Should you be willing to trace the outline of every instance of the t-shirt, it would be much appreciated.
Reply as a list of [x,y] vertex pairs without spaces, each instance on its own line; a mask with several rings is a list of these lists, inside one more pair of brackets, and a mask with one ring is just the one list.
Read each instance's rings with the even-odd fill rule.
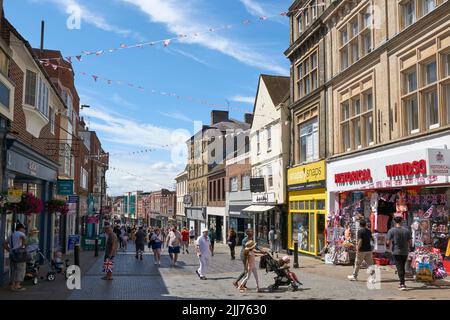
[[111,254],[111,251],[114,246],[117,248],[117,237],[115,233],[111,233],[108,237],[106,243],[105,249],[105,253],[108,255],[115,256],[116,252],[114,250]]
[[158,236],[156,233],[153,233],[151,237],[151,241],[156,242],[154,243],[159,243],[163,241],[163,238],[161,232]]
[[202,235],[198,237],[196,242],[199,247],[200,254],[203,255],[209,255],[210,253],[209,245],[210,246],[209,238]]
[[169,235],[168,236],[168,241],[169,247],[176,247],[180,246],[181,239],[181,235],[179,231],[174,231],[176,232],[170,231]]
[[136,243],[141,244],[145,243],[146,234],[145,233],[143,230],[139,230],[136,234]]
[[211,242],[213,242],[217,239],[216,238],[215,232],[210,230],[208,233],[208,236]]
[[[12,245],[11,249],[14,250],[19,248],[22,247],[22,243],[21,238],[25,238],[26,240],[26,236],[23,232],[19,231],[15,231],[11,236],[12,241]],[[11,246],[11,239],[9,245]]]
[[189,235],[192,237],[196,236],[195,235],[195,231],[196,230],[192,229],[189,231]]
[[270,230],[268,234],[268,240],[272,242],[275,240],[275,232],[274,230]]
[[409,230],[403,227],[395,227],[391,229],[390,229],[387,235],[387,240],[391,241],[392,243],[392,254],[395,255],[402,255],[407,256],[409,253],[409,242],[411,239],[411,234]]
[[189,231],[185,230],[184,229],[181,233],[182,237],[182,241],[188,241],[189,239],[189,235],[190,235]]
[[365,228],[361,228],[358,232],[358,240],[362,239],[362,243],[361,247],[360,252],[367,252],[372,251],[371,244],[372,237],[372,233],[369,229]]

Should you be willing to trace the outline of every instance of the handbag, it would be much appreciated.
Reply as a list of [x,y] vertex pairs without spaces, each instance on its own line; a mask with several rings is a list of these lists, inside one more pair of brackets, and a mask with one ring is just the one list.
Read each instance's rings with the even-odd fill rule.
[[21,247],[16,249],[12,249],[13,247],[12,235],[10,239],[11,245],[11,260],[16,263],[20,263],[29,262],[32,260],[31,253],[30,255],[25,247]]

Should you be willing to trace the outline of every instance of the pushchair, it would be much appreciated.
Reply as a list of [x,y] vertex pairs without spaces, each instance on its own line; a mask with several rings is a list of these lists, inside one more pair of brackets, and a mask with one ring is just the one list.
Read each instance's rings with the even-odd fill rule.
[[288,270],[281,268],[280,263],[269,254],[267,254],[261,257],[260,267],[266,269],[266,273],[273,272],[275,275],[274,279],[274,283],[268,287],[269,292],[272,292],[282,286],[290,286],[291,291],[297,291],[299,288],[298,284],[291,279],[288,274]]
[[[46,279],[49,281],[54,281],[56,278],[56,274],[64,273],[65,278],[68,279],[66,272],[67,268],[69,265],[68,261],[70,260],[66,259],[64,265],[57,263],[52,258],[51,262],[42,252],[37,244],[35,245],[31,245],[27,247],[27,251],[31,254],[36,252],[44,262],[49,264],[49,270],[46,275]],[[37,285],[39,280],[39,274],[40,266],[39,259],[35,259],[27,263],[26,269],[25,280],[32,280],[33,285]]]

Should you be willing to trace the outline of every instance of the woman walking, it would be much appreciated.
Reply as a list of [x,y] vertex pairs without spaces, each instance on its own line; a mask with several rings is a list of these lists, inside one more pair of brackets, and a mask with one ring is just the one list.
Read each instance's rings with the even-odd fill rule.
[[150,243],[154,254],[154,264],[156,265],[160,265],[161,251],[162,244],[163,242],[163,238],[161,232],[159,228],[156,228],[153,233],[150,239]]
[[235,260],[235,254],[236,238],[237,236],[235,231],[234,228],[231,228],[228,235],[227,242],[228,245],[230,249],[231,259],[231,260]]
[[252,273],[254,275],[257,287],[256,292],[262,292],[262,290],[260,289],[258,276],[255,256],[260,254],[259,253],[256,249],[256,243],[252,240],[250,240],[246,243],[244,255],[248,256],[247,257],[246,259],[247,267],[247,273],[245,277],[239,287],[240,292],[245,292],[246,288],[247,281],[248,281]]
[[123,244],[122,248],[124,252],[127,252],[128,246],[128,234],[125,228],[123,227],[121,230],[121,232],[122,246]]

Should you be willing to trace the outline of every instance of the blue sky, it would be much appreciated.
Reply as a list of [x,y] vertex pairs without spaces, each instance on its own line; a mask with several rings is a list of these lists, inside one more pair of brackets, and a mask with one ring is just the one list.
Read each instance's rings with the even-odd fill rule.
[[[74,61],[73,65],[76,75],[76,85],[82,103],[92,107],[81,111],[90,129],[97,132],[105,150],[111,153],[110,166],[121,170],[110,170],[107,176],[110,194],[117,195],[126,191],[139,190],[149,191],[175,185],[174,177],[186,166],[181,156],[182,141],[194,132],[194,121],[209,122],[211,107],[184,99],[156,94],[151,91],[173,93],[179,95],[222,105],[230,104],[231,110],[252,110],[259,73],[288,75],[289,63],[283,54],[289,44],[289,29],[288,18],[279,15],[288,10],[291,0],[64,0],[5,0],[5,15],[18,30],[35,48],[40,44],[40,20],[46,20],[45,48],[61,50],[64,56],[78,55],[83,51],[107,50],[124,44],[128,45],[171,38],[187,33],[191,36],[170,43],[166,48],[162,43],[140,48],[131,48],[103,54],[83,57],[83,62]],[[81,12],[81,29],[69,29],[66,23],[72,12]],[[95,82],[90,74],[113,80],[111,85],[101,80]],[[231,111],[231,117],[243,120],[243,112]],[[135,154],[130,153],[151,148],[158,150],[150,152]],[[212,32],[207,30],[228,25],[232,27]],[[143,87],[144,91],[129,87],[128,83]],[[241,22],[248,19],[252,22],[248,25]],[[168,144],[176,146],[169,148],[160,147]],[[267,16],[268,20],[261,20],[260,16]],[[116,81],[123,81],[122,86]]]

